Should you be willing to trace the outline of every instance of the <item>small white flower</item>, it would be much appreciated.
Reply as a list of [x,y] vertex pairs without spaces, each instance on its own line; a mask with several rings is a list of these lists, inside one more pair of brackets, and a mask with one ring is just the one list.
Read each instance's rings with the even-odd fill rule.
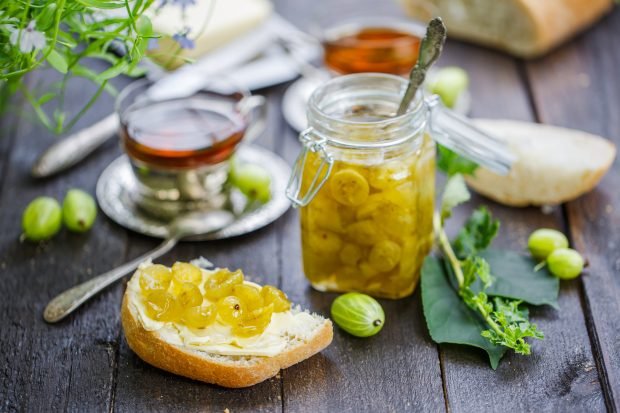
[[35,21],[31,20],[23,31],[19,29],[12,30],[9,40],[15,46],[17,46],[19,41],[19,48],[22,53],[30,53],[35,50],[40,50],[44,48],[46,44],[46,39],[45,34],[39,31],[35,30]]

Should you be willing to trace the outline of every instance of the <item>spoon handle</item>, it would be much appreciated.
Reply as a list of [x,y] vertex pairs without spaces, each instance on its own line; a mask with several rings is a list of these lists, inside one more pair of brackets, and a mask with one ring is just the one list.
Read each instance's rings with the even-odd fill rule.
[[424,81],[428,70],[440,56],[447,36],[447,30],[441,18],[437,17],[430,21],[425,35],[421,42],[418,60],[410,73],[408,85],[396,114],[401,115],[406,112],[417,91]]
[[43,316],[48,323],[54,323],[60,321],[92,297],[136,268],[145,260],[157,258],[171,250],[178,243],[178,238],[174,237],[165,240],[157,247],[133,260],[113,269],[90,280],[76,286],[60,294],[50,301],[44,311]]

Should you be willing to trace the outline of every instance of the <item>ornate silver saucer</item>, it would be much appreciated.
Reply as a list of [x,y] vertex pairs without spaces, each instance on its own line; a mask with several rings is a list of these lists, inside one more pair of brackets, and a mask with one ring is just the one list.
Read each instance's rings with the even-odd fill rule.
[[[127,156],[123,155],[112,162],[102,173],[97,183],[96,194],[99,205],[105,214],[119,225],[142,234],[158,238],[167,238],[167,222],[156,218],[142,211],[136,204],[132,197],[137,191],[135,179]],[[238,158],[243,162],[258,164],[267,170],[272,178],[271,190],[272,194],[271,200],[267,203],[240,213],[235,221],[221,230],[207,235],[187,239],[194,241],[222,239],[243,235],[261,228],[273,222],[287,211],[290,206],[290,202],[285,195],[285,190],[291,170],[287,163],[277,155],[267,150],[254,146],[242,146],[237,152]],[[231,196],[232,211],[239,211],[244,208],[245,200],[243,196],[234,192]]]

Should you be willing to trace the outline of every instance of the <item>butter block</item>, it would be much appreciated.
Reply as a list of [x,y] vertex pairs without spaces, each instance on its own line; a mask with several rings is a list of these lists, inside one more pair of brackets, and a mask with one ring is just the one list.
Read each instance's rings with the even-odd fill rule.
[[[149,16],[152,20],[154,31],[162,36],[158,41],[158,48],[150,51],[149,56],[152,60],[168,69],[178,68],[188,60],[195,60],[215,49],[231,41],[258,26],[268,18],[272,11],[272,4],[267,0],[197,0],[195,5],[187,6],[184,16],[181,8],[177,5],[167,5],[160,9],[151,11]],[[183,31],[189,29],[188,38],[194,41],[195,45],[194,49],[180,49],[179,45],[171,38],[175,34]]]

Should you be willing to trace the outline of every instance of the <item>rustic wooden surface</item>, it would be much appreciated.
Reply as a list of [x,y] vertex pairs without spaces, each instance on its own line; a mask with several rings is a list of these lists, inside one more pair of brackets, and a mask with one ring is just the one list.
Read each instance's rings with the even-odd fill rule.
[[[59,177],[35,182],[28,172],[38,153],[56,139],[40,127],[17,116],[22,106],[17,100],[11,113],[0,119],[0,297],[0,411],[216,411],[380,411],[617,411],[620,407],[620,179],[619,161],[595,191],[546,215],[537,209],[511,209],[477,197],[472,204],[486,203],[504,223],[497,244],[521,250],[530,231],[543,225],[567,230],[577,248],[587,256],[591,264],[583,278],[562,284],[559,311],[547,308],[534,309],[533,317],[548,337],[542,342],[535,342],[532,357],[507,356],[496,371],[490,369],[483,353],[467,348],[432,343],[422,317],[419,293],[400,301],[382,301],[388,321],[382,333],[368,340],[353,338],[336,330],[334,343],[322,353],[282,372],[276,377],[249,389],[229,390],[194,382],[154,369],[137,358],[125,344],[118,318],[124,284],[114,285],[67,320],[53,327],[44,323],[40,314],[48,300],[60,291],[152,248],[158,241],[126,231],[100,214],[94,230],[81,236],[64,232],[42,246],[19,242],[21,211],[33,197],[45,194],[60,198],[70,186],[92,191],[103,168],[121,152],[117,142],[109,142],[85,162]],[[472,76],[473,116],[529,120],[577,128],[606,136],[620,145],[620,9],[597,26],[543,59],[525,62],[488,50],[450,40],[441,63],[463,65]],[[326,315],[334,295],[315,292],[308,287],[301,270],[297,213],[291,210],[277,222],[248,236],[218,242],[181,244],[161,261],[168,264],[202,255],[222,266],[241,267],[257,281],[279,285],[294,301]],[[286,84],[260,91],[270,99],[270,127],[259,143],[292,162],[299,148],[295,134],[284,122],[279,111]],[[283,0],[276,2],[277,10],[296,23],[303,23],[307,9]],[[111,111],[113,98],[104,96],[79,124],[86,126]],[[83,92],[94,88],[85,82],[71,85],[68,102],[77,109],[83,101]],[[462,220],[468,211],[462,210],[454,221]],[[44,73],[30,81],[48,79]],[[129,82],[118,79],[117,87]]]

